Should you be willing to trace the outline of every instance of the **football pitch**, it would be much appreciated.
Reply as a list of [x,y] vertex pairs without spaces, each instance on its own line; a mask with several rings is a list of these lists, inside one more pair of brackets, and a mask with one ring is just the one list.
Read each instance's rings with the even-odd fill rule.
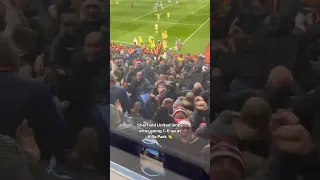
[[[111,30],[110,32],[111,40],[117,43],[125,44],[132,43],[134,38],[142,36],[144,43],[148,44],[148,38],[150,34],[157,40],[161,40],[161,33],[166,29],[168,33],[168,47],[174,49],[176,46],[176,40],[180,39],[183,43],[181,51],[184,53],[203,53],[210,43],[210,0],[199,0],[195,1],[191,0],[180,0],[178,4],[173,0],[169,4],[168,0],[163,0],[164,10],[159,9],[155,10],[153,8],[156,0],[133,0],[133,9],[131,6],[130,0],[119,0],[119,5],[116,5],[116,0],[110,0],[110,10]],[[158,24],[159,28],[158,34],[154,31],[154,24]],[[167,12],[171,13],[171,19],[167,21]],[[155,14],[161,14],[161,18],[158,22]]]

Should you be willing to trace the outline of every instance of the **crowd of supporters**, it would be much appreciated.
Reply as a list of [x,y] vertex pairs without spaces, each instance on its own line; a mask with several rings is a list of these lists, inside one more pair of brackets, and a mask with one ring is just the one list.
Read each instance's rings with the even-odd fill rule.
[[106,28],[109,24],[104,18],[108,18],[105,13],[106,5],[100,0],[62,1],[18,0],[0,0],[0,10],[0,111],[1,115],[0,126],[0,179],[14,180],[35,179],[43,180],[52,179],[104,179],[105,171],[108,164],[107,152],[102,148],[109,142],[103,142],[99,129],[103,128],[107,129],[107,125],[100,123],[101,119],[95,118],[93,108],[103,101],[109,101],[108,73],[108,62],[110,58],[107,45],[109,33]]
[[[110,145],[130,153],[137,157],[130,160],[117,156],[117,152],[111,151],[111,160],[151,179],[180,179],[179,176],[195,179],[209,179],[209,162],[207,161],[209,156],[209,136],[206,124],[210,124],[210,64],[205,61],[205,56],[201,54],[196,55],[184,54],[178,54],[169,49],[163,50],[159,53],[155,52],[145,51],[143,47],[136,45],[121,46],[111,42],[110,51],[111,55],[110,70],[110,133]],[[161,162],[161,170],[156,167],[156,163],[144,162],[142,155],[140,160],[140,154],[148,156]],[[171,126],[170,128],[153,128],[149,126],[152,124],[165,124]],[[147,137],[149,130],[153,130],[152,135],[162,135],[168,138],[154,138]],[[163,129],[169,129],[170,132],[158,132]],[[178,127],[172,127],[174,123]],[[149,124],[144,126],[141,124]]]
[[211,79],[211,114],[217,114],[216,118],[212,119],[211,128],[211,169],[210,178],[216,180],[228,179],[239,180],[245,179],[266,180],[283,180],[296,179],[311,180],[320,178],[319,169],[320,162],[319,147],[319,67],[319,40],[320,34],[319,23],[319,4],[315,1],[285,0],[281,1],[277,0],[264,1],[260,0],[230,0],[225,7],[216,3],[213,16],[216,20],[211,32],[213,36],[212,51],[213,49],[212,72],[218,72],[218,76],[213,73]]

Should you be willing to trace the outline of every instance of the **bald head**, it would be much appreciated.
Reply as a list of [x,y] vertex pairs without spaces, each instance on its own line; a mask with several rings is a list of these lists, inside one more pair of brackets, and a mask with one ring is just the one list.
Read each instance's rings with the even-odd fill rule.
[[272,112],[270,107],[268,103],[263,99],[259,97],[252,97],[248,99],[243,106],[241,113],[242,121],[249,125],[250,127],[255,128],[263,128],[268,127],[270,118],[271,118]]
[[137,80],[141,80],[143,77],[143,73],[140,71],[139,70],[136,74],[136,78]]

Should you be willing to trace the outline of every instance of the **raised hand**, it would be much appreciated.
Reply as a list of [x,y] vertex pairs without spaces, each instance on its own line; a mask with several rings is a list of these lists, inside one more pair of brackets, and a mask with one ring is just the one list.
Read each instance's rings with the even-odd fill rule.
[[201,96],[197,96],[194,101],[195,105],[195,108],[200,111],[204,111],[208,109],[208,105],[207,104]]
[[313,143],[312,144],[312,139],[310,133],[299,123],[299,119],[296,115],[291,112],[286,111],[282,111],[277,113],[272,117],[270,127],[270,131],[274,143],[277,147],[286,152],[296,154],[306,154],[313,150],[315,147]]
[[35,159],[40,160],[40,151],[36,142],[34,134],[32,128],[29,127],[28,122],[27,120],[24,120],[20,126],[18,128],[16,132],[16,134],[17,140],[21,151],[22,150],[24,152],[30,153]]
[[172,108],[173,104],[173,100],[171,98],[167,98],[165,99],[164,99],[162,103],[162,107],[167,108]]

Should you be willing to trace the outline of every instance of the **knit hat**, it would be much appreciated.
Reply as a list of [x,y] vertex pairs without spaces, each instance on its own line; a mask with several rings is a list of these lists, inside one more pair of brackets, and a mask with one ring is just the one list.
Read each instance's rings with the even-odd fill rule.
[[184,106],[183,101],[184,97],[180,96],[180,98],[179,96],[175,102],[174,101],[173,107],[179,106],[183,107]]
[[261,98],[257,97],[250,97],[245,103],[240,113],[240,117],[239,119],[235,121],[237,127],[236,130],[241,139],[244,139],[256,136],[258,132],[259,133],[263,132],[267,132],[272,113],[271,109],[267,102]]
[[211,165],[216,159],[223,157],[226,157],[231,158],[238,162],[241,166],[241,171],[244,172],[244,164],[242,156],[242,154],[237,147],[234,146],[226,142],[222,141],[215,145],[210,147],[210,161]]
[[24,156],[20,153],[18,149],[18,145],[16,141],[8,136],[0,135],[0,179],[13,180],[20,179],[18,180],[23,180],[32,179],[31,176],[28,171],[28,167]]
[[178,122],[178,124],[187,126],[191,127],[191,123],[187,120],[182,120]]
[[185,114],[186,117],[186,112],[184,108],[180,106],[176,106],[174,107],[173,108],[173,112],[172,117],[174,117],[176,113],[181,112]]
[[194,103],[195,96],[192,92],[188,92],[184,98],[183,97],[183,102],[184,106],[189,107],[193,107]]

